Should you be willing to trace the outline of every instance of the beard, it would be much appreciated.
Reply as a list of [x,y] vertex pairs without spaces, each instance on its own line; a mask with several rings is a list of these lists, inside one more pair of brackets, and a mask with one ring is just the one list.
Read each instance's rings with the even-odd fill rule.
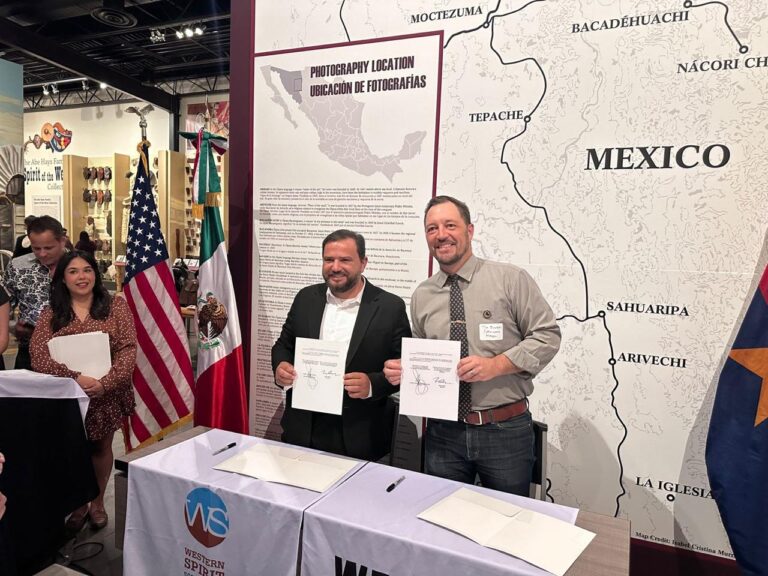
[[[324,274],[323,276],[327,286],[335,297],[342,293],[343,294],[355,287],[360,280],[361,276],[359,275],[345,276],[345,274],[338,274],[334,276]],[[346,281],[339,285],[333,284],[329,281],[333,278],[346,277]]]
[[463,254],[459,254],[457,253],[452,256],[448,257],[444,256],[440,256],[435,253],[434,257],[440,265],[450,266],[460,261]]
[[445,255],[439,254],[437,247],[431,248],[431,255],[437,260],[439,264],[446,266],[451,266],[459,262],[466,254],[467,250],[466,248],[462,251],[459,250],[460,246],[456,244],[456,249],[452,255]]

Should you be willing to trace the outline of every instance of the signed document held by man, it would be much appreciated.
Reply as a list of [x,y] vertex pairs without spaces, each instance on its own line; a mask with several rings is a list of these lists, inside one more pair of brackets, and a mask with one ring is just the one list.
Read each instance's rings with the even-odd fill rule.
[[344,374],[347,350],[347,342],[342,342],[310,339],[304,338],[296,338],[294,365],[297,376],[293,384],[292,407],[312,411],[340,415],[342,410],[344,387]]
[[400,413],[406,415],[451,420],[456,420],[458,415],[459,382],[457,368],[461,354],[459,341],[424,339],[402,338],[402,372],[400,388]]

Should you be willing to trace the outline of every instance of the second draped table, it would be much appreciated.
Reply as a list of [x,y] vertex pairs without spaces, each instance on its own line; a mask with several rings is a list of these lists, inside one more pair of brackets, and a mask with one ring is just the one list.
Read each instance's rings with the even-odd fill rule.
[[[347,476],[324,494],[212,469],[216,465],[254,444],[276,444],[269,441],[218,430],[214,430],[130,463],[129,489],[124,556],[125,576],[159,574],[236,575],[240,574],[295,575],[300,560],[302,574],[335,574],[350,563],[384,574],[465,574],[471,572],[493,575],[542,575],[547,573],[519,559],[479,545],[459,535],[416,518],[417,514],[462,486],[458,483],[376,464],[359,462]],[[572,523],[578,512],[574,509],[477,488],[471,488]],[[406,478],[390,493],[385,489],[402,475]],[[237,446],[214,456],[213,452],[235,441]]]

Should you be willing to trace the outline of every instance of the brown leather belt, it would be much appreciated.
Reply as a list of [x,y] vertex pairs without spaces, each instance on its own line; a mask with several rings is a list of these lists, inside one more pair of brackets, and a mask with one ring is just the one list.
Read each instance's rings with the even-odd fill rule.
[[473,425],[482,425],[492,423],[502,422],[523,414],[527,410],[528,406],[527,397],[516,402],[491,409],[479,411],[472,411],[465,417],[464,422]]

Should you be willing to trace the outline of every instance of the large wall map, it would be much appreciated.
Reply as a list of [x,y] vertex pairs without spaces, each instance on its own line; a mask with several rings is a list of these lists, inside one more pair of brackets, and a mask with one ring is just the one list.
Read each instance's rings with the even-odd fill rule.
[[758,0],[635,2],[545,0],[474,3],[367,0],[307,4],[297,0],[257,4],[256,45],[262,51],[444,30],[438,190],[469,202],[476,228],[474,249],[480,256],[521,265],[533,274],[556,311],[564,336],[561,353],[538,379],[532,401],[533,416],[549,424],[549,494],[556,502],[631,519],[634,537],[722,556],[732,557],[705,476],[704,447],[717,374],[760,265],[768,216],[768,170],[765,163],[768,80],[768,12]]

